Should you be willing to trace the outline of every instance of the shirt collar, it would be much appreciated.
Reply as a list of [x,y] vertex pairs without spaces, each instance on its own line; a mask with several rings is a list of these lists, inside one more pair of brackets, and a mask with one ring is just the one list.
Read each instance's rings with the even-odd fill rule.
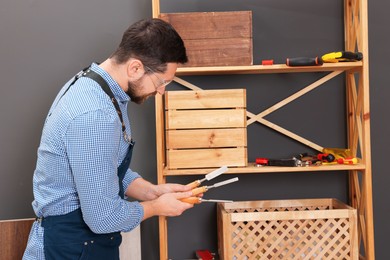
[[129,101],[130,99],[129,97],[123,90],[119,85],[110,75],[110,74],[100,67],[95,63],[92,63],[91,67],[91,71],[92,70],[102,76],[105,81],[107,82],[113,93],[118,102]]

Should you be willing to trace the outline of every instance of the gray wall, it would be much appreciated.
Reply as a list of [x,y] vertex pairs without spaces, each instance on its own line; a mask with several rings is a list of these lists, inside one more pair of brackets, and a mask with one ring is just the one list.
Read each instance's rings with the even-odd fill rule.
[[[32,196],[31,180],[43,122],[50,104],[63,83],[81,68],[93,61],[102,61],[112,52],[119,42],[122,33],[129,24],[139,19],[151,16],[151,1],[25,1],[3,0],[0,4],[0,72],[1,80],[0,111],[1,115],[0,136],[0,206],[0,219],[33,217],[31,206]],[[189,1],[169,0],[163,7],[163,12],[253,10],[254,63],[259,64],[262,59],[273,59],[277,63],[283,63],[286,57],[305,56],[314,56],[343,49],[342,1],[313,1],[307,0],[285,1],[239,1],[225,0],[203,1]],[[385,26],[390,22],[387,14],[390,4],[386,1],[370,1],[369,13],[371,106],[374,204],[376,255],[378,259],[390,259],[390,254],[385,245],[389,225],[390,209],[386,200],[390,195],[387,186],[390,179],[386,169],[389,123],[386,113],[390,108],[389,98],[390,90],[384,85],[389,53],[389,38]],[[323,87],[269,116],[269,119],[308,138],[323,146],[342,147],[346,145],[344,117],[344,101],[343,76],[333,80]],[[243,200],[304,198],[309,197],[334,197],[347,201],[347,177],[345,172],[317,172],[313,173],[246,175],[240,175],[240,182],[208,193],[207,198]],[[189,81],[206,89],[229,88],[247,88],[249,111],[256,113],[324,75],[318,74],[185,77]],[[191,258],[196,249],[206,248],[216,251],[215,205],[204,203],[176,218],[169,219],[169,256],[173,259]],[[141,106],[131,105],[129,111],[137,144],[132,167],[152,182],[156,182],[154,103],[150,100]],[[288,157],[296,153],[307,152],[312,150],[256,124],[248,127],[248,149],[251,162],[258,156],[278,157]],[[158,259],[158,225],[157,218],[146,220],[142,225],[143,259]],[[185,184],[197,177],[183,177],[168,179]],[[173,84],[170,89],[182,89]]]

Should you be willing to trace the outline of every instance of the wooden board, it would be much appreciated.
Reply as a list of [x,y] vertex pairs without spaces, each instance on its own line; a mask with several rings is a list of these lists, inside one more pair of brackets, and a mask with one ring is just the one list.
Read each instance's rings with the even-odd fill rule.
[[231,12],[197,12],[175,13],[164,13],[160,14],[160,18],[170,23],[176,30],[184,40],[191,39],[210,39],[233,38],[252,38],[252,11],[233,11]]
[[224,148],[222,149],[191,149],[169,150],[167,152],[167,160],[170,168],[205,168],[210,167],[233,166],[246,166],[247,160],[247,152],[246,148]]
[[199,12],[177,13],[166,13],[160,14],[160,18],[172,24],[182,38],[186,47],[189,60],[183,67],[204,66],[223,66],[246,65],[253,65],[252,21],[252,11],[236,11],[234,12]]
[[215,110],[168,110],[166,114],[166,129],[186,129],[209,128],[217,128],[246,127],[246,109],[229,109],[219,110],[213,109]]
[[10,220],[0,221],[0,228],[1,232],[0,239],[0,258],[4,260],[22,259],[27,243],[32,224],[36,219],[19,219],[17,220]]
[[224,90],[190,91],[167,91],[165,95],[165,110],[174,109],[203,109],[230,108],[246,108],[246,89],[222,89]]
[[247,137],[246,128],[230,128],[228,129],[208,129],[182,130],[171,130],[166,132],[167,148],[168,149],[199,148],[206,148],[229,147],[245,147],[247,144]]
[[253,64],[252,52],[253,54],[252,45],[252,39],[234,38],[227,38],[225,39],[208,39],[184,40],[188,58],[188,63],[184,64],[179,64],[179,67],[196,67],[219,66],[247,66]]

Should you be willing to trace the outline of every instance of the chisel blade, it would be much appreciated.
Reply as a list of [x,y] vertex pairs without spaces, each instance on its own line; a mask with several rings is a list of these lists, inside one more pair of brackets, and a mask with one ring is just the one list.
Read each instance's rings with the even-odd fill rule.
[[210,199],[205,199],[201,198],[201,200],[200,198],[201,202],[214,202],[219,203],[217,202],[227,203],[231,203],[234,201],[230,200],[226,200]]
[[228,169],[228,167],[227,166],[223,166],[211,172],[206,175],[205,174],[205,179],[209,181],[210,180],[217,177],[222,174],[226,172]]
[[221,182],[216,183],[211,186],[207,187],[210,188],[214,188],[229,184],[235,182],[239,180],[238,177],[234,177],[236,178],[232,178]]

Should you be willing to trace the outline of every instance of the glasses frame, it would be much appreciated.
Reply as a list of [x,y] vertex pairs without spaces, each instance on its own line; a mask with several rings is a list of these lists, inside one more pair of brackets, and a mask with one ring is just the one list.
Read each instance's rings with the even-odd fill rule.
[[149,67],[145,65],[143,66],[154,75],[159,81],[159,84],[156,88],[156,85],[152,79],[152,81],[156,89],[164,87],[171,83],[174,80],[165,80],[158,76],[154,70],[153,70]]

